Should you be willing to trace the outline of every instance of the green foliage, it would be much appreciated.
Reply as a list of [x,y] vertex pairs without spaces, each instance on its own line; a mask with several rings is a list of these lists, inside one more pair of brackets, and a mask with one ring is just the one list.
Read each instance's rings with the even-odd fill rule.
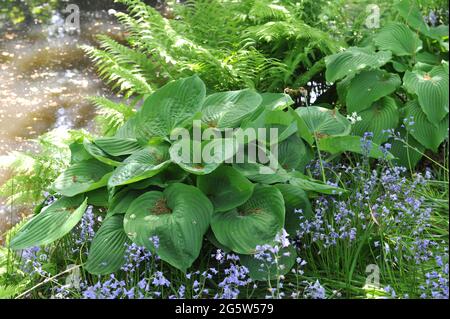
[[[422,146],[422,150],[427,149],[437,152],[440,145],[448,137],[449,90],[448,55],[448,26],[429,27],[424,21],[415,1],[397,1],[394,7],[401,19],[386,25],[373,36],[368,38],[365,47],[353,47],[326,58],[327,69],[326,74],[327,81],[336,82],[340,102],[345,106],[348,113],[355,117],[355,124],[352,129],[353,134],[362,136],[363,132],[374,132],[374,142],[379,143],[387,141],[391,137],[386,131],[398,130],[400,123],[407,129],[399,139],[405,139],[404,134],[409,134]],[[401,163],[405,163],[404,159],[408,157],[409,167],[414,166],[420,158],[415,153],[413,161],[404,148],[395,146],[392,151]]]
[[21,228],[19,233],[12,239],[10,245],[11,249],[21,249],[34,246],[45,245],[54,241],[62,237],[71,231],[74,226],[79,222],[85,211],[87,206],[87,200],[81,196],[75,197],[61,198],[42,211]]
[[70,164],[71,152],[69,145],[78,140],[88,136],[86,132],[80,131],[64,131],[60,129],[56,129],[37,138],[33,143],[36,147],[36,151],[31,152],[13,152],[5,156],[0,156],[0,167],[10,170],[11,176],[0,188],[0,195],[6,197],[8,204],[14,203],[20,205],[36,205],[44,200],[43,190],[48,189],[57,176]]
[[52,11],[60,6],[60,0],[52,0],[48,1],[40,0],[25,0],[21,1],[9,0],[2,0],[2,5],[0,8],[0,27],[3,22],[9,22],[14,25],[26,22],[31,22],[35,20],[42,22],[47,21],[51,15]]
[[[285,224],[292,221],[292,210],[298,206],[305,209],[305,216],[312,215],[307,193],[318,192],[329,194],[340,194],[345,190],[320,182],[303,175],[303,167],[300,162],[307,154],[304,138],[314,134],[319,144],[327,138],[345,137],[349,132],[350,123],[335,110],[311,107],[294,112],[279,103],[287,96],[271,94],[265,101],[257,92],[248,90],[217,93],[205,96],[205,86],[198,76],[193,76],[169,83],[149,96],[140,110],[124,124],[129,135],[122,138],[122,127],[116,136],[79,140],[71,144],[71,165],[53,182],[53,190],[63,196],[50,206],[45,208],[22,227],[11,243],[11,247],[16,249],[53,242],[68,233],[80,219],[88,203],[95,206],[107,207],[106,219],[92,243],[86,270],[96,274],[106,274],[119,269],[123,261],[123,244],[129,240],[157,252],[162,260],[185,272],[199,256],[204,236],[210,226],[220,245],[241,254],[253,254],[257,245],[270,244],[283,227],[295,232],[295,224]],[[272,137],[259,138],[258,149],[274,160],[276,167],[256,161],[249,162],[249,147],[242,152],[244,163],[227,162],[238,152],[231,147],[237,142],[240,147],[254,143],[257,137],[249,135],[241,141],[225,136],[225,124],[212,128],[211,120],[216,114],[225,123],[238,128],[234,132],[236,138],[245,132],[242,128],[279,128],[282,133],[277,141]],[[174,140],[173,133],[196,129],[192,124],[199,121],[200,134],[213,129],[215,138],[201,142],[196,136]],[[199,163],[190,156],[187,162],[177,160],[179,143],[188,143],[188,155],[212,155],[213,162]],[[271,153],[273,143],[280,143],[277,159]],[[361,152],[360,146],[351,144],[351,149],[345,148],[337,150]],[[296,129],[299,118],[307,125],[304,131]],[[253,116],[247,109],[254,110],[255,114],[267,113],[263,118]],[[160,239],[156,245],[151,239],[155,237]],[[333,154],[337,151],[326,149]]]
[[[99,36],[100,47],[84,46],[86,53],[90,56],[97,67],[99,75],[119,93],[123,94],[125,98],[135,97],[135,101],[141,100],[169,81],[197,74],[205,81],[207,87],[215,91],[251,88],[263,91],[280,92],[288,86],[297,87],[304,85],[324,70],[324,57],[337,51],[346,45],[337,38],[332,38],[327,32],[309,25],[304,21],[309,19],[299,7],[290,1],[262,0],[240,1],[207,0],[191,1],[180,4],[172,2],[166,4],[164,14],[138,0],[116,0],[128,7],[128,13],[117,13],[116,17],[128,32],[125,43],[120,43],[106,36]],[[93,98],[94,103],[99,106],[104,132],[113,134],[130,115],[130,108],[123,103],[111,102],[104,98]]]

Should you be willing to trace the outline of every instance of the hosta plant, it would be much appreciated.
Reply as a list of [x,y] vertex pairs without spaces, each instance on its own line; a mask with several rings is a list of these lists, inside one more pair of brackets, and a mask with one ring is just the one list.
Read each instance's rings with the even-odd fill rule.
[[419,10],[412,1],[400,1],[394,6],[402,20],[384,25],[372,38],[367,40],[365,47],[352,47],[326,58],[326,78],[328,82],[337,83],[337,90],[341,104],[345,106],[349,114],[358,114],[358,120],[353,126],[352,133],[361,136],[366,132],[372,132],[376,143],[386,142],[391,137],[387,130],[400,130],[403,138],[417,151],[413,151],[411,147],[405,148],[399,146],[398,139],[393,144],[392,152],[398,157],[401,164],[414,166],[421,157],[421,152],[427,149],[435,152],[448,135],[449,91],[448,44],[448,26],[430,27],[425,23]]
[[[308,196],[313,192],[337,195],[345,190],[314,179],[304,174],[304,167],[312,157],[313,147],[332,154],[347,151],[362,152],[358,136],[349,136],[350,122],[335,110],[314,106],[294,110],[290,107],[292,100],[283,93],[258,93],[249,89],[214,93],[207,96],[204,82],[198,76],[191,76],[167,84],[148,97],[141,109],[120,128],[115,136],[79,139],[71,145],[72,159],[70,167],[55,180],[52,187],[52,195],[58,199],[45,207],[22,227],[9,244],[15,249],[48,244],[65,236],[81,219],[88,205],[95,206],[97,214],[105,214],[103,223],[93,239],[85,268],[93,274],[106,274],[118,270],[124,262],[125,244],[133,242],[157,253],[165,262],[185,272],[199,256],[205,236],[220,248],[247,256],[254,254],[257,246],[271,244],[284,228],[294,236],[296,228],[294,209],[302,209],[306,217],[312,215]],[[251,145],[264,156],[252,159]],[[268,129],[270,134],[263,137],[250,134]],[[378,157],[384,155],[374,147],[370,156]],[[184,155],[188,157],[188,161],[181,161]],[[215,138],[204,138],[211,133]],[[201,154],[199,161],[194,159]]]

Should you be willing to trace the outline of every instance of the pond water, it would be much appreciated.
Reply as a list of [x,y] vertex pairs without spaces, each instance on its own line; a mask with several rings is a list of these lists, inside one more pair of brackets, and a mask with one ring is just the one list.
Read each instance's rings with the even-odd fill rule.
[[[5,155],[12,151],[36,151],[35,146],[31,140],[41,134],[58,127],[71,128],[85,128],[92,131],[95,108],[85,97],[92,96],[108,96],[112,94],[96,75],[91,63],[79,46],[85,44],[95,44],[95,35],[101,33],[111,35],[120,40],[124,36],[121,29],[107,11],[108,7],[104,6],[106,10],[82,11],[80,27],[80,31],[70,34],[59,28],[64,15],[61,11],[54,12],[47,24],[28,24],[19,28],[3,26],[0,30],[0,155]],[[30,209],[22,207],[8,207],[0,197],[0,235]],[[8,171],[0,171],[0,185],[8,176]]]

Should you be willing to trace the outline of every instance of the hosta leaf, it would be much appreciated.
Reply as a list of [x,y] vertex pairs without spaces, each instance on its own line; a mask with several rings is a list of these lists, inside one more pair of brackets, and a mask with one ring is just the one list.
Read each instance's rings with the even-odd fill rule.
[[86,193],[86,197],[88,198],[88,205],[91,205],[99,207],[107,207],[109,203],[109,193],[107,187],[103,187]]
[[350,122],[335,109],[329,109],[321,107],[313,106],[295,109],[296,111],[303,120],[311,133],[317,135],[315,136],[319,138],[327,136],[341,136],[350,134],[351,127]]
[[381,51],[382,50],[392,51],[392,53],[398,56],[414,55],[417,52],[422,48],[422,42],[417,34],[410,30],[405,24],[401,23],[392,23],[382,28],[379,33],[375,36],[374,41]]
[[439,40],[442,36],[441,32],[439,27],[431,27],[426,24],[420,9],[415,1],[407,0],[399,0],[394,6],[399,13],[402,18],[404,18],[406,23],[414,29],[419,31],[423,34],[434,39]]
[[130,131],[134,132],[134,136],[147,140],[153,137],[164,137],[169,135],[175,128],[184,127],[193,118],[196,113],[200,111],[205,97],[206,91],[205,86],[201,79],[197,76],[193,76],[168,83],[156,91],[149,97],[145,101],[143,106],[129,122],[119,129],[117,136],[122,137],[133,137]]
[[166,144],[161,144],[157,145],[150,145],[134,153],[123,162],[121,166],[117,167],[110,179],[109,178],[108,184],[110,187],[129,184],[146,179],[155,175],[165,168],[170,163],[169,154],[169,146]]
[[346,97],[346,103],[348,112],[360,112],[370,107],[372,103],[383,97],[392,93],[401,85],[401,80],[399,76],[382,70],[367,70],[369,71],[364,71],[357,75],[351,80]]
[[147,188],[151,186],[156,186],[164,188],[173,183],[182,182],[190,174],[175,164],[171,163],[162,171],[154,176],[144,180],[129,185],[130,188],[135,189],[143,189]]
[[278,159],[279,165],[286,170],[291,170],[295,169],[301,164],[302,158],[306,156],[306,147],[303,141],[296,134],[291,136],[283,141],[278,145]]
[[355,75],[356,74],[352,74],[349,76],[347,76],[336,84],[336,89],[339,101],[344,105],[346,104],[347,95],[350,85],[351,82]]
[[[166,262],[183,271],[190,267],[200,253],[203,237],[208,229],[213,209],[212,204],[204,194],[195,187],[183,184],[176,183],[168,186],[163,192],[151,191],[140,196],[132,203],[127,212],[124,221],[124,229],[132,241],[149,249],[156,252]],[[159,246],[155,248],[150,239],[155,236],[159,238]]]
[[267,142],[271,136],[269,136],[273,133],[269,129],[277,129],[277,133],[278,137],[276,140],[272,138],[272,142],[276,142],[278,143],[284,140],[293,134],[297,132],[297,124],[294,116],[296,116],[295,112],[285,112],[281,110],[276,110],[270,111],[265,109],[257,118],[253,119],[250,123],[246,123],[242,130],[238,130],[235,136],[239,136],[239,134],[247,132],[247,129],[253,129],[252,133],[253,132],[257,132],[259,128],[265,128],[267,133]]
[[123,226],[123,215],[115,215],[105,219],[92,241],[89,251],[88,259],[84,268],[90,273],[96,275],[105,275],[117,271],[125,262],[125,254],[126,248],[125,244],[129,241],[128,237],[125,232]]
[[27,247],[46,245],[51,243],[69,233],[81,219],[87,207],[87,200],[81,195],[72,198],[64,197],[60,198],[51,205],[43,209],[40,213],[36,215],[24,225],[20,229],[16,235],[11,241],[10,248],[15,250],[29,248]]
[[399,112],[395,100],[389,97],[384,97],[372,104],[372,106],[358,114],[362,120],[355,123],[352,128],[352,132],[356,135],[363,136],[365,132],[373,132],[373,142],[379,144],[385,142],[388,138],[388,134],[385,133],[384,130],[397,128],[399,121]]
[[296,168],[296,170],[302,173],[303,173],[305,169],[311,162],[315,157],[315,151],[311,146],[307,145],[305,145],[305,153],[301,160],[299,164]]
[[273,111],[274,110],[282,110],[291,105],[295,103],[294,102],[291,97],[287,94],[283,93],[263,93],[261,94],[260,94],[262,98],[261,107],[265,108],[265,109]]
[[122,163],[121,162],[113,159],[100,148],[96,145],[88,140],[89,139],[84,139],[83,143],[84,147],[89,154],[96,159],[101,162],[111,166],[118,166]]
[[[289,234],[293,237],[296,235],[296,231],[299,230],[299,226],[301,221],[300,217],[302,216],[308,219],[313,217],[313,213],[311,205],[307,195],[305,191],[300,187],[295,185],[289,184],[278,184],[274,186],[279,189],[283,196],[285,204],[285,225],[284,227]],[[302,212],[295,212],[295,210],[300,210],[301,208]]]
[[118,156],[129,155],[137,151],[142,149],[142,146],[134,139],[128,138],[106,137],[95,139],[94,143],[106,153],[112,156]]
[[256,159],[249,158],[248,154],[244,154],[243,158],[233,163],[233,167],[250,180],[257,183],[266,184],[283,183],[288,180],[288,175],[287,173],[280,164],[276,155],[273,154],[269,151],[261,148],[260,146],[256,145],[255,152],[265,152],[268,162],[264,164],[261,163],[258,153],[258,158]]
[[399,73],[401,73],[405,72],[408,68],[408,66],[404,63],[396,61],[392,61],[392,65],[395,71]]
[[442,121],[449,111],[449,76],[444,67],[442,66],[438,66],[433,68],[430,72],[427,72],[416,70],[412,72],[408,71],[405,74],[403,79],[405,88],[411,93],[417,95],[419,103],[423,111],[426,115],[429,121],[436,124]]
[[430,122],[425,115],[418,104],[416,100],[408,102],[405,106],[406,118],[412,118],[414,122],[414,125],[408,125],[407,127],[410,134],[425,147],[434,151],[437,152],[440,145],[448,136],[448,123],[449,119],[448,115],[441,121],[435,124]]
[[436,66],[431,64],[421,62],[417,62],[414,66],[412,71],[416,71],[428,73],[429,72]]
[[108,209],[107,217],[116,215],[125,214],[133,201],[142,194],[142,191],[130,190],[129,188],[125,188],[118,192],[111,198]]
[[106,186],[111,172],[114,169],[110,166],[93,159],[91,159],[73,164],[56,179],[53,185],[53,189],[57,192],[61,193],[64,196],[71,197],[86,192]]
[[71,159],[70,164],[78,163],[79,162],[93,158],[86,150],[82,142],[76,142],[70,143],[69,147],[71,152]]
[[[279,258],[277,259],[276,263],[270,262],[263,259],[261,260],[254,257],[254,255],[240,255],[240,263],[248,269],[250,278],[257,281],[268,281],[277,279],[280,276],[288,274],[296,262],[297,253],[294,247],[291,245],[287,247],[280,248],[278,255]],[[274,255],[272,258],[275,259]]]
[[211,226],[214,233],[218,241],[235,252],[242,254],[253,254],[257,245],[269,243],[274,239],[276,234],[280,231],[284,224],[285,215],[283,198],[279,190],[273,186],[261,185],[257,185],[255,188],[251,198],[243,205],[226,212],[215,212],[212,217]]
[[235,169],[230,166],[225,166],[223,165],[209,175],[198,176],[197,181],[197,187],[212,201],[215,212],[221,212],[230,210],[245,203],[251,196],[253,192],[254,186],[251,182]]
[[367,68],[371,68],[375,69],[389,62],[391,58],[391,53],[388,51],[373,52],[370,48],[366,48],[351,47],[346,50],[332,55],[325,58],[326,66],[326,78],[327,82],[334,82],[356,72]]
[[205,100],[202,107],[202,121],[206,123],[209,127],[222,128],[233,128],[238,127],[243,119],[256,110],[262,101],[262,97],[256,92],[248,89],[237,91],[233,91],[216,93],[208,96]]
[[269,166],[256,163],[238,163],[233,165],[233,167],[250,180],[257,183],[266,184],[283,183],[287,181],[287,178],[285,170],[281,168],[276,169]]
[[441,61],[440,57],[433,54],[429,52],[424,51],[422,52],[418,52],[416,56],[416,61],[419,63],[423,63],[431,65],[439,65]]
[[361,141],[361,137],[357,136],[340,136],[336,137],[330,137],[324,138],[319,140],[319,146],[320,150],[333,154],[337,154],[348,151],[364,155],[375,158],[384,158],[391,159],[394,157],[388,153],[384,154],[381,150],[379,145],[375,143],[371,142],[369,143],[371,144],[369,154],[366,154],[367,150],[364,149]]
[[300,116],[298,112],[291,108],[289,108],[289,114],[291,115],[294,122],[297,128],[297,131],[300,137],[304,140],[311,146],[314,144],[314,137],[304,119]]
[[197,141],[184,138],[173,143],[170,149],[170,157],[173,162],[178,164],[181,168],[190,173],[197,175],[201,175],[208,174],[215,170],[220,164],[233,157],[237,149],[235,142],[232,138],[220,138],[204,141]]
[[290,173],[289,183],[295,186],[297,186],[306,191],[312,191],[325,194],[332,195],[330,194],[337,195],[347,191],[346,190],[332,185],[326,184],[320,181],[313,179],[298,172]]

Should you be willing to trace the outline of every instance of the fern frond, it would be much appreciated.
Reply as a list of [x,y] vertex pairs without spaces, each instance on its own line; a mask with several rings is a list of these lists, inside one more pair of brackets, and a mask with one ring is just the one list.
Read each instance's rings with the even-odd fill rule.
[[110,100],[104,97],[90,97],[89,100],[96,106],[98,115],[99,115],[98,121],[101,125],[104,135],[111,135],[115,133],[119,127],[123,125],[134,113],[134,109],[125,104],[121,103],[117,103]]

